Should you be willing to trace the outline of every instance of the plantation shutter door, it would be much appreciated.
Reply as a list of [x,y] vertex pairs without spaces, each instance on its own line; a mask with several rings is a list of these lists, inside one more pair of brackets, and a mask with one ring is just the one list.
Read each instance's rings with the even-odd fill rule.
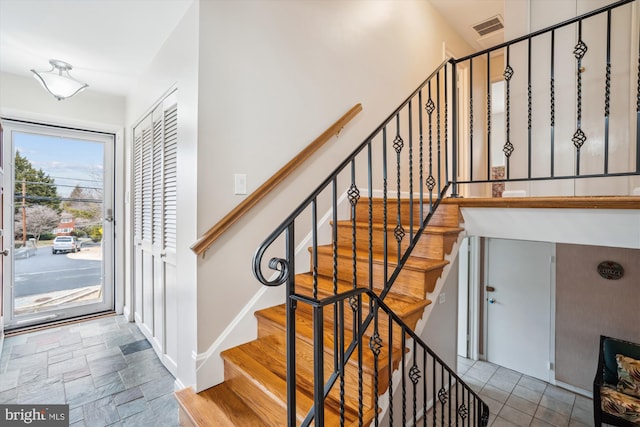
[[151,113],[143,119],[134,131],[133,145],[134,225],[134,259],[135,319],[144,335],[152,344],[167,369],[175,374],[177,355],[177,288],[177,280],[175,264],[177,244],[177,175],[178,127],[177,94],[174,92],[153,108]]

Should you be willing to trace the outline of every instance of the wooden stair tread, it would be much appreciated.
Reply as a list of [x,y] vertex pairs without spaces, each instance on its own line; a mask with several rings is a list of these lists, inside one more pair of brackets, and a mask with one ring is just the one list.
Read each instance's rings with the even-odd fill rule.
[[227,383],[225,382],[196,394],[190,386],[175,393],[176,399],[181,408],[188,417],[193,426],[199,427],[211,425],[211,420],[216,420],[216,426],[224,427],[243,426],[260,426],[265,425],[262,419],[237,396],[232,390]]
[[[301,314],[296,316],[296,331],[297,343],[303,343],[306,345],[313,346],[313,322],[309,314],[303,306],[309,307],[308,305],[300,303],[297,310],[303,311]],[[281,326],[281,332],[284,333],[286,324],[286,308],[284,304],[266,308],[255,312],[255,317],[267,319]],[[332,353],[334,348],[334,338],[332,326],[327,322],[325,323],[324,344],[325,352]],[[363,351],[363,370],[366,372],[372,372],[373,362],[374,358],[371,351]],[[379,367],[386,366],[388,359],[388,346],[384,345],[382,349],[379,358]],[[401,356],[401,349],[395,344],[393,348],[394,358]],[[365,332],[365,342],[368,343],[369,334]],[[350,359],[349,363],[354,361]]]
[[[423,310],[431,301],[424,298],[418,298],[390,291],[386,296],[384,301],[386,305],[402,318],[417,311]],[[312,296],[313,286],[313,277],[311,273],[301,273],[296,276],[296,293],[305,295]],[[317,281],[317,298],[320,299],[334,295],[333,290],[333,280],[324,276],[318,276]],[[338,293],[346,292],[353,289],[352,285],[345,281],[338,280],[336,284]],[[302,289],[307,292],[301,292]]]
[[[444,267],[446,265],[450,263],[445,260],[432,259],[428,258],[414,257],[410,256],[405,263],[404,268],[420,271],[427,271]],[[317,247],[318,255],[328,255],[332,256],[333,248],[331,245],[323,245]],[[353,251],[351,249],[337,248],[337,254],[338,258],[352,258]],[[369,262],[369,250],[356,250],[356,260]],[[372,255],[372,259],[373,263],[384,264],[384,254],[373,250]],[[387,263],[391,269],[397,265],[397,257],[388,256],[387,257]],[[313,248],[309,248],[310,253]]]
[[[252,375],[257,387],[263,387],[280,401],[284,408],[286,408],[286,338],[284,332],[258,339],[224,351],[221,355],[225,361],[231,362],[247,371],[250,366]],[[308,365],[298,363],[296,367],[296,383],[297,387],[296,400],[298,417],[300,421],[313,405],[313,359],[308,356],[313,355],[313,347],[297,342],[296,353],[299,363],[301,358],[308,360]],[[357,419],[357,401],[350,400],[347,395],[345,399],[345,418],[348,423]],[[336,407],[325,404],[325,425],[339,425],[339,414]],[[263,357],[255,357],[260,354]]]

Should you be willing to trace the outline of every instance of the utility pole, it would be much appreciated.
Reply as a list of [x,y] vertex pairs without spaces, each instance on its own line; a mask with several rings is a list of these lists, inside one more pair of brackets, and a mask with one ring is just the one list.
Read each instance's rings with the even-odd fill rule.
[[22,184],[22,239],[23,247],[26,247],[26,234],[27,236],[26,227],[26,182],[23,181]]

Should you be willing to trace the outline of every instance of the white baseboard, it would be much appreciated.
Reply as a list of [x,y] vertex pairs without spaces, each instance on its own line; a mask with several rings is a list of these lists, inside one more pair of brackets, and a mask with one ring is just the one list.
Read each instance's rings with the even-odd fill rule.
[[559,387],[588,398],[593,399],[593,395],[592,391],[589,391],[569,384],[559,381],[555,381],[555,386]]

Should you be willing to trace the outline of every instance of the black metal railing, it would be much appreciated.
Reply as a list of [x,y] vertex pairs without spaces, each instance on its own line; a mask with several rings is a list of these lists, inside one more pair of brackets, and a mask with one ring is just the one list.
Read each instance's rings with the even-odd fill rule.
[[[286,283],[287,351],[287,392],[288,424],[292,426],[302,419],[302,425],[324,425],[325,409],[330,405],[338,415],[341,425],[357,422],[377,425],[385,417],[431,424],[485,425],[488,418],[488,408],[424,342],[397,316],[383,302],[440,202],[449,189],[449,136],[452,132],[449,102],[455,70],[446,60],[273,232],[258,250],[254,258],[254,274],[264,285],[275,286]],[[299,363],[296,359],[297,349],[301,344],[297,331],[302,303],[312,306],[314,360],[313,407],[301,415],[295,398],[300,387]],[[309,246],[311,267],[296,264],[296,247]],[[309,271],[311,289],[299,287],[297,271]],[[275,278],[267,278],[261,270],[268,252],[276,253],[267,264],[274,272]],[[397,403],[392,380],[397,368],[401,378]],[[387,391],[388,399],[382,412],[377,396]],[[284,257],[276,252],[279,246],[284,244]],[[345,304],[352,313],[345,321]],[[325,324],[323,320],[328,311],[330,320]],[[378,327],[382,323],[386,323],[385,332]],[[323,219],[318,218],[319,213],[326,213]],[[379,195],[372,189],[381,189]],[[382,310],[385,320],[380,320]],[[381,354],[386,356],[383,364]]]
[[[408,261],[416,245],[444,196],[458,197],[462,185],[588,178],[605,178],[640,175],[640,58],[636,75],[634,55],[614,54],[613,40],[634,40],[638,35],[620,37],[612,21],[632,26],[630,9],[635,0],[625,0],[469,56],[444,62],[372,133],[347,157],[259,247],[253,259],[253,273],[264,286],[285,285],[287,333],[287,425],[324,425],[325,414],[336,412],[340,424],[374,424],[402,419],[402,424],[443,425],[487,425],[488,406],[386,305],[386,298]],[[297,333],[303,312],[312,318],[314,355],[311,368],[300,366],[296,350],[302,341]],[[306,379],[297,373],[312,370],[313,407],[299,408],[296,400]],[[492,92],[494,70],[500,69],[504,86],[504,114],[498,117]],[[301,247],[309,247],[310,257],[298,255]],[[302,273],[307,272],[308,281],[301,287]],[[274,277],[262,273],[266,263]]]
[[[615,3],[454,61],[457,72],[468,76],[459,83],[458,89],[469,95],[459,103],[468,105],[455,121],[469,123],[469,132],[452,142],[459,152],[469,153],[462,165],[459,160],[453,163],[454,177],[452,181],[453,193],[457,194],[460,185],[530,181],[541,181],[586,178],[605,178],[638,175],[640,170],[640,54],[634,44],[638,41],[637,27],[634,23],[633,5],[638,0],[622,0]],[[497,113],[493,107],[492,90],[495,84],[504,85],[504,113]],[[613,188],[620,183],[610,180],[608,185],[601,185],[605,194],[581,194],[586,195],[630,194],[633,189]],[[548,195],[568,195],[547,187]],[[496,128],[497,117],[505,124]],[[496,77],[495,70],[501,70],[501,77]]]
[[[319,300],[298,295],[292,295],[292,301],[312,307],[315,330],[313,345],[316,350],[313,362],[316,372],[316,399],[301,425],[310,425],[313,420],[316,425],[324,425],[325,405],[332,405],[340,415],[340,425],[379,425],[384,421],[385,425],[400,425],[465,426],[487,426],[489,414],[488,407],[439,356],[435,353],[369,288],[358,288]],[[345,414],[346,376],[358,376],[357,412],[349,420]],[[336,348],[335,360],[326,369],[323,339],[327,331],[324,322],[326,311],[330,312],[328,317],[335,323],[326,326],[340,344]],[[395,371],[401,385],[396,395],[392,386]],[[380,403],[376,391],[385,391]],[[333,400],[327,404],[324,398],[333,396]],[[367,362],[370,369],[365,373],[363,367]],[[352,339],[346,339],[347,332],[352,332]],[[352,321],[345,319],[351,311]],[[370,352],[369,359],[364,353]]]

